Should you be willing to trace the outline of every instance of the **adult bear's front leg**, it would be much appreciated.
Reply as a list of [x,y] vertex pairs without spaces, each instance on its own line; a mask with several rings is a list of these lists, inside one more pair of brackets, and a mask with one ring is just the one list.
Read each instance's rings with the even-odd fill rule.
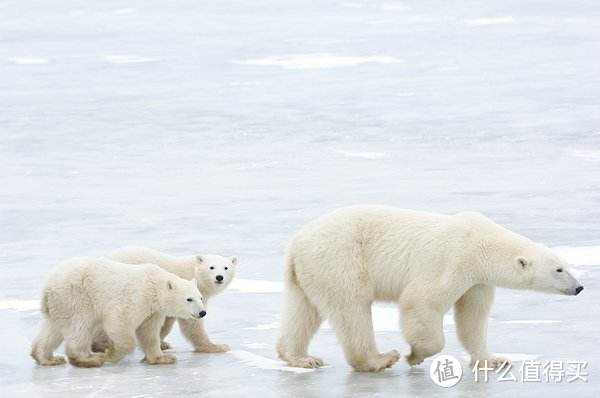
[[423,362],[425,358],[435,355],[442,350],[444,346],[443,323],[443,312],[434,309],[425,301],[417,301],[413,299],[405,299],[400,303],[401,313],[402,331],[405,338],[411,348],[411,352],[406,358],[409,365],[413,366],[418,365]]
[[473,366],[478,360],[482,367],[485,365],[498,368],[502,366],[506,363],[511,363],[508,359],[491,354],[487,347],[487,328],[489,312],[494,299],[495,288],[492,286],[479,284],[472,287],[454,304],[454,317],[456,325],[456,329],[459,340],[471,357],[471,365]]

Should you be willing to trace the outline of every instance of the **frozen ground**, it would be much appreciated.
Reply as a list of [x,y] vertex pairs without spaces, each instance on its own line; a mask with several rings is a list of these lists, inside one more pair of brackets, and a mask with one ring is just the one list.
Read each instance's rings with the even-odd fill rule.
[[[179,396],[185,393],[209,396],[437,396],[598,396],[600,385],[599,313],[600,247],[600,86],[599,73],[600,8],[597,1],[548,2],[531,0],[491,1],[200,1],[49,1],[7,0],[0,3],[0,279],[0,396]],[[479,210],[512,229],[562,250],[577,266],[586,289],[579,297],[548,296],[529,292],[499,291],[489,332],[491,348],[517,359],[589,361],[589,383],[554,384],[502,382],[475,383],[468,371],[460,385],[444,391],[428,379],[428,364],[411,370],[404,362],[379,375],[350,372],[330,329],[323,328],[310,350],[328,361],[329,368],[294,373],[277,362],[272,348],[277,330],[283,250],[288,236],[303,223],[338,206],[357,203],[379,203],[440,212]],[[63,259],[76,255],[101,254],[124,244],[146,244],[174,253],[211,252],[239,255],[241,263],[237,285],[211,303],[207,324],[213,339],[232,345],[234,352],[218,355],[194,354],[176,331],[170,338],[180,361],[174,366],[152,367],[141,364],[139,351],[120,364],[95,370],[35,367],[27,354],[39,317],[35,302],[48,269]],[[394,326],[397,320],[391,307],[376,310],[379,349],[408,349]],[[446,323],[446,353],[462,357],[451,323]]]

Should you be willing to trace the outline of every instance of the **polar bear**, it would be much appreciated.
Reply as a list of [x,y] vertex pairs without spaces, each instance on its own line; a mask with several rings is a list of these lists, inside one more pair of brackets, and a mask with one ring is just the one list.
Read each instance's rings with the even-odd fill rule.
[[[226,257],[208,254],[184,256],[172,256],[147,247],[130,246],[119,249],[111,253],[109,257],[113,260],[128,264],[151,263],[156,265],[185,279],[196,279],[198,288],[202,293],[206,306],[208,299],[222,292],[229,284],[235,276],[238,261],[236,257]],[[209,339],[202,321],[191,319],[178,319],[181,332],[193,345],[196,352],[213,353],[225,352],[230,349],[228,345],[213,342]],[[170,332],[175,321],[175,317],[168,317],[161,331],[161,349],[167,349],[171,346],[164,339]],[[97,339],[94,345],[94,350],[101,350],[105,348],[106,342],[101,339]]]
[[359,371],[377,372],[392,366],[400,357],[396,350],[380,354],[375,343],[370,306],[375,301],[396,302],[400,308],[402,333],[412,349],[406,360],[412,366],[441,351],[444,345],[443,316],[453,305],[458,338],[471,357],[471,362],[487,360],[489,365],[498,367],[505,361],[489,352],[486,342],[487,320],[496,287],[534,290],[569,295],[579,294],[583,288],[567,269],[567,262],[549,249],[498,225],[478,213],[467,212],[454,215],[441,215],[389,207],[364,205],[342,208],[305,225],[291,240],[288,251],[282,323],[277,348],[279,356],[293,367],[320,367],[323,361],[307,354],[309,342],[324,319],[328,319],[337,336],[349,364]]
[[[197,289],[195,280],[187,281],[152,264],[128,266],[103,258],[82,257],[65,262],[51,273],[43,290],[41,305],[43,318],[39,332],[32,345],[31,355],[38,364],[51,366],[65,363],[64,357],[54,355],[53,351],[65,340],[67,357],[72,365],[83,367],[100,367],[107,361],[116,363],[135,348],[136,338],[145,353],[145,360],[150,364],[166,364],[175,362],[175,356],[163,354],[160,348],[160,331],[166,317],[201,318],[206,315],[201,294]],[[111,341],[109,349],[101,353],[91,353],[92,338],[99,333],[105,333]]]

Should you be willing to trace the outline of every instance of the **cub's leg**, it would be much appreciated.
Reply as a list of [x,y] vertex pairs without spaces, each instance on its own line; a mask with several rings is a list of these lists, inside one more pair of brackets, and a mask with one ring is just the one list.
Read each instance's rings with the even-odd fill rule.
[[94,321],[88,317],[82,316],[72,317],[69,327],[68,325],[65,329],[65,333],[66,353],[69,361],[73,366],[89,368],[90,367],[99,367],[103,365],[105,361],[105,357],[104,353],[91,353],[91,347],[94,335]]
[[305,294],[297,284],[291,281],[286,284],[281,326],[277,346],[277,351],[280,358],[285,361],[291,366],[305,368],[316,368],[323,365],[323,361],[319,358],[308,355],[308,348],[310,341],[321,325],[322,319],[317,310],[309,301]]
[[94,338],[92,344],[92,352],[106,352],[110,347],[111,343],[106,334],[104,331],[100,331]]
[[44,318],[41,323],[39,332],[32,344],[31,356],[39,365],[46,366],[52,366],[64,364],[66,362],[64,357],[54,355],[54,351],[63,342],[63,336],[59,327],[51,320]]
[[343,348],[348,363],[356,370],[362,372],[378,372],[390,367],[396,363],[400,358],[400,354],[395,349],[386,353],[379,353],[376,346],[372,321],[371,307],[371,303],[355,302],[348,301],[336,306],[329,317],[329,321],[335,332]]
[[135,328],[130,325],[129,321],[126,317],[119,314],[114,314],[106,317],[103,322],[103,329],[108,339],[111,343],[106,353],[106,361],[116,363],[128,354],[134,351],[136,345]]
[[165,317],[162,315],[153,315],[142,323],[136,331],[136,336],[141,347],[145,354],[144,360],[149,364],[171,364],[176,361],[176,357],[173,355],[163,353],[160,346],[160,333],[165,321]]
[[[442,350],[444,346],[443,323],[443,312],[434,309],[426,302],[418,301],[412,299],[400,300],[402,332],[411,349],[411,353],[406,358],[409,365],[414,366],[420,364],[426,358],[436,354]],[[423,297],[421,296],[410,296],[413,297]]]
[[487,285],[476,285],[467,291],[454,305],[454,316],[458,338],[471,357],[471,367],[479,360],[481,366],[486,365],[497,368],[506,363],[511,363],[508,359],[493,355],[487,348],[487,326],[489,313],[494,299],[495,287]]
[[203,321],[194,319],[178,319],[180,329],[185,338],[193,344],[196,352],[215,353],[225,352],[230,350],[229,346],[225,344],[221,344],[213,343],[209,338],[205,330]]
[[175,322],[176,318],[171,317],[167,317],[164,323],[161,328],[160,332],[161,346],[161,350],[166,350],[171,348],[170,344],[164,340],[169,333],[170,333]]

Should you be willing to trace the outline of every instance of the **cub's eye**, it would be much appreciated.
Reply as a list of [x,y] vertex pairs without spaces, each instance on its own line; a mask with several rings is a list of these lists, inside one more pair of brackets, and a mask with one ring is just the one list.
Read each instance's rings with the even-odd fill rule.
[[191,298],[187,298],[187,302],[191,302],[194,300]]
[[563,270],[564,269],[560,268],[555,271],[557,272],[563,272]]
[[228,267],[223,268],[226,270],[228,270]]
[[214,270],[214,266],[210,266],[210,269],[213,270]]

